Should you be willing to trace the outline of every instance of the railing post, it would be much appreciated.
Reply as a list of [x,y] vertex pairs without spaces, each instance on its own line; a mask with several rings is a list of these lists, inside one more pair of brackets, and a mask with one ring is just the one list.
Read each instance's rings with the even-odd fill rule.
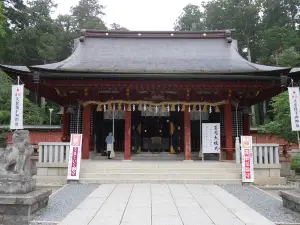
[[268,164],[268,147],[266,146],[262,147],[264,148],[264,164]]
[[236,164],[240,164],[241,162],[241,157],[240,159],[241,155],[240,150],[240,146],[239,137],[236,137],[235,144],[235,150]]
[[257,158],[258,154],[257,155],[258,151],[257,153],[258,150],[258,147],[257,146],[253,146],[253,162],[254,164],[258,164]]
[[275,164],[279,164],[279,149],[277,145],[275,148]]

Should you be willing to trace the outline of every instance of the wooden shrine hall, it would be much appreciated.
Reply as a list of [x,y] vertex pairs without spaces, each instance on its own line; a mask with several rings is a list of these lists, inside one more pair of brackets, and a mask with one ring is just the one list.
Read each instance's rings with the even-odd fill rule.
[[[114,149],[124,151],[124,160],[131,160],[132,149],[138,151],[153,151],[151,141],[155,137],[160,137],[161,145],[156,148],[173,152],[174,145],[183,152],[185,160],[191,160],[191,151],[198,151],[201,147],[201,135],[200,128],[202,123],[220,123],[221,129],[221,150],[228,160],[233,160],[235,137],[250,134],[249,106],[268,99],[282,92],[282,87],[286,86],[288,76],[291,68],[285,68],[260,65],[247,61],[239,54],[236,40],[232,39],[230,30],[194,32],[157,32],[111,31],[81,30],[79,37],[75,40],[72,54],[63,61],[45,65],[21,66],[0,65],[0,68],[13,78],[20,77],[26,88],[64,107],[63,116],[63,134],[62,141],[68,142],[71,133],[83,133],[83,146],[82,159],[89,159],[89,153],[94,151],[101,152],[105,149],[105,137],[113,130],[116,141]],[[177,133],[176,144],[171,142],[175,129]]]

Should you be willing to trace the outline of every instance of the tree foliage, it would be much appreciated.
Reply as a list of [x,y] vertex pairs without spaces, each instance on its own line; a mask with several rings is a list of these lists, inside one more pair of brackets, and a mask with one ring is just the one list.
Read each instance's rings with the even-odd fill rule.
[[288,92],[285,92],[273,98],[271,102],[271,109],[270,111],[275,115],[273,120],[265,124],[264,126],[260,127],[260,132],[264,134],[275,136],[278,138],[284,139],[290,143],[297,143],[297,133],[292,131],[291,124],[290,109],[289,105]]
[[[11,65],[33,65],[57,62],[65,59],[71,54],[73,47],[73,40],[78,35],[76,30],[85,28],[107,30],[107,28],[102,18],[104,11],[104,6],[100,4],[98,0],[80,0],[78,4],[70,9],[70,13],[65,15],[60,15],[54,19],[50,15],[58,8],[54,0],[28,0],[25,5],[25,0],[5,0],[0,2],[0,63]],[[60,124],[60,119],[56,113],[60,110],[60,106],[52,102],[48,101],[45,107],[40,106],[35,104],[27,89],[24,101],[24,124],[49,124],[49,108],[54,109],[52,115],[52,124]],[[10,120],[11,88],[12,81],[4,73],[0,72],[1,87],[0,92],[0,124],[8,124]],[[113,24],[110,29],[121,30],[128,30],[117,24]]]

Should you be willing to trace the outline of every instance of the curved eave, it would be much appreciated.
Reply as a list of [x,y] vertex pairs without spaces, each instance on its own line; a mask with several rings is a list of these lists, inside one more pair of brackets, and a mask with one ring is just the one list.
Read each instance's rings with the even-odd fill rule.
[[27,76],[31,74],[32,73],[28,67],[24,66],[17,66],[1,65],[0,63],[0,69],[2,70],[6,73],[10,75],[14,75],[15,74],[16,76],[20,75]]
[[239,76],[245,76],[249,75],[254,76],[280,77],[280,75],[284,74],[288,74],[291,68],[283,68],[278,70],[264,71],[214,71],[196,70],[180,71],[176,70],[170,71],[165,70],[159,71],[148,71],[142,70],[144,71],[139,70],[133,71],[134,70],[127,71],[129,70],[101,70],[97,71],[85,70],[73,70],[51,69],[40,68],[32,67],[28,67],[33,71],[39,71],[41,76],[46,77],[52,76],[58,78],[67,76],[71,78],[76,78],[81,77],[79,78],[100,77],[108,77],[106,78],[115,77],[123,78],[132,77],[146,77],[144,78],[156,76],[163,77],[175,77],[173,78],[192,76],[214,76],[214,75],[226,77],[230,76],[232,77]]

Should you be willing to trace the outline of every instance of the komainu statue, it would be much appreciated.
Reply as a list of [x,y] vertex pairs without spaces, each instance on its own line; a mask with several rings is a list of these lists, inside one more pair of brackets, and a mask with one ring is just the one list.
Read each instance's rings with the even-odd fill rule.
[[35,188],[35,180],[32,179],[30,171],[30,157],[33,151],[32,145],[30,145],[29,136],[29,131],[23,130],[18,130],[13,133],[12,146],[5,148],[0,148],[0,193],[14,193],[18,192],[25,193],[31,191]]

